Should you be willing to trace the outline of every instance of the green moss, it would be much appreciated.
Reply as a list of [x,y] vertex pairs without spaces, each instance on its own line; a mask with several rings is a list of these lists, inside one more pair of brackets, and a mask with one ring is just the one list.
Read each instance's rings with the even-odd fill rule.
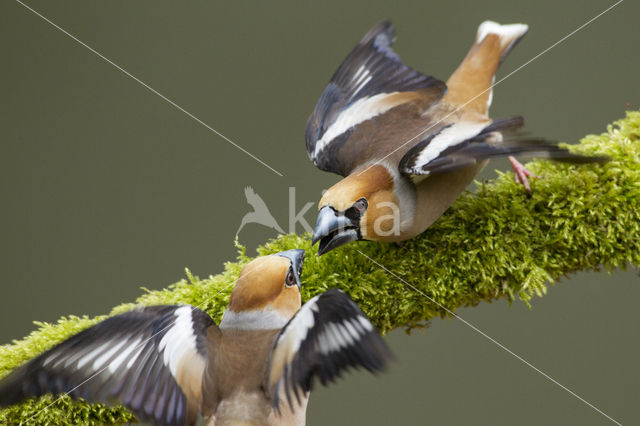
[[[640,264],[640,111],[634,111],[608,128],[607,134],[587,136],[573,149],[577,152],[608,155],[612,160],[604,165],[574,165],[537,161],[529,164],[530,169],[545,178],[533,182],[533,195],[527,198],[521,186],[515,184],[511,173],[501,174],[489,183],[480,184],[476,193],[465,193],[438,222],[423,234],[399,248],[394,245],[363,242],[337,249],[318,259],[311,248],[308,236],[286,235],[270,241],[257,250],[261,255],[293,248],[307,249],[303,281],[303,300],[332,287],[339,287],[348,292],[379,328],[385,332],[398,327],[410,328],[425,325],[430,318],[447,316],[446,311],[386,273],[359,252],[366,254],[450,310],[500,298],[519,299],[529,304],[533,297],[546,294],[546,283],[577,270],[611,269]],[[242,266],[250,260],[241,247],[237,261],[227,263],[222,274],[203,279],[191,275],[164,290],[147,292],[131,304],[119,305],[109,315],[123,312],[137,305],[188,303],[203,308],[219,322],[234,282]],[[123,408],[110,408],[62,399],[51,405],[52,398],[46,396],[0,411],[0,422],[36,424],[103,424],[133,421],[133,417]],[[0,347],[0,376],[63,339],[103,319],[71,316],[59,320],[56,324],[36,323],[38,329],[22,340]]]

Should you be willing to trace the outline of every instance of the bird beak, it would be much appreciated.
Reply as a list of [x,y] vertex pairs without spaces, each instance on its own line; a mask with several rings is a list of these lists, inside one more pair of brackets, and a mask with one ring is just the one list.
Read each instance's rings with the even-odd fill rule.
[[318,255],[321,255],[333,249],[345,244],[359,239],[359,224],[355,223],[347,217],[337,212],[328,205],[320,209],[317,219],[312,240],[312,246],[320,240]]
[[305,254],[305,251],[301,249],[294,249],[286,251],[280,252],[275,255],[279,256],[284,257],[290,260],[294,274],[296,278],[296,283],[300,291],[301,287],[301,279],[300,281]]

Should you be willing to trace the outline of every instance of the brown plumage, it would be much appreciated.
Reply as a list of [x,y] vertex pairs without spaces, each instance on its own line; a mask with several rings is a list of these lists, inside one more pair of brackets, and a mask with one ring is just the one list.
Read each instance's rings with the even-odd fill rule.
[[231,295],[230,302],[219,328],[205,312],[189,305],[144,307],[110,318],[70,338],[18,368],[0,381],[0,406],[15,404],[30,396],[64,393],[90,401],[117,402],[125,405],[140,419],[160,425],[192,425],[203,416],[207,425],[301,425],[305,423],[307,401],[314,379],[319,378],[323,384],[334,381],[343,371],[352,367],[363,367],[372,373],[382,370],[392,355],[364,314],[344,292],[333,289],[313,298],[301,307],[300,278],[304,255],[304,250],[290,250],[278,254],[257,258],[243,269]]
[[[256,259],[243,269],[235,286],[229,301],[228,310],[235,312],[257,310],[263,310],[269,305],[279,312],[286,316],[291,317],[298,311],[301,305],[301,298],[299,290],[294,286],[283,288],[282,283],[291,264],[290,260],[284,257],[261,257]],[[257,275],[261,281],[260,285],[256,285]]]
[[[524,124],[521,117],[494,120],[488,117],[495,72],[508,53],[528,30],[524,24],[502,25],[486,20],[480,26],[470,51],[446,83],[405,66],[391,47],[395,31],[389,22],[381,22],[368,32],[342,63],[325,89],[307,123],[306,144],[310,159],[321,169],[343,175],[343,179],[328,190],[321,199],[313,242],[319,242],[320,254],[351,241],[360,239],[397,242],[411,238],[427,229],[454,201],[492,157],[529,153],[564,161],[581,162],[600,161],[604,159],[574,155],[552,143],[534,139],[503,139],[501,132],[515,130]],[[526,176],[530,175],[516,160],[511,159],[517,174],[527,188]]]

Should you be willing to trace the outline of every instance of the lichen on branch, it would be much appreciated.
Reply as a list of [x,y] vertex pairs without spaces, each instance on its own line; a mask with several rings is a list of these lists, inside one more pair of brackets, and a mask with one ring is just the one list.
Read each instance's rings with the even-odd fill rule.
[[[303,273],[303,301],[332,287],[342,288],[356,301],[382,331],[420,326],[436,316],[447,316],[447,310],[502,298],[530,303],[534,296],[545,295],[548,284],[569,273],[581,270],[612,269],[640,264],[640,111],[628,111],[626,117],[609,126],[606,133],[587,136],[571,149],[578,153],[610,156],[611,161],[605,164],[576,165],[539,161],[527,164],[531,171],[545,178],[533,181],[533,195],[527,198],[521,186],[515,183],[511,173],[500,173],[497,178],[485,183],[477,183],[477,191],[464,193],[449,210],[426,232],[400,247],[385,243],[362,242],[341,247],[317,259],[306,235],[285,235],[270,241],[257,249],[260,255],[296,248],[308,250]],[[109,315],[116,315],[139,305],[175,304],[188,303],[208,311],[216,321],[220,320],[233,285],[243,265],[251,261],[242,247],[236,262],[227,262],[222,273],[202,279],[187,273],[187,277],[163,290],[146,292],[134,302],[115,307]],[[0,411],[0,423],[51,424],[116,424],[133,421],[134,417],[125,408],[71,401],[68,397],[58,399],[48,396],[33,399]],[[93,318],[70,316],[61,318],[56,324],[36,323],[38,329],[23,339],[0,347],[0,376],[71,335],[107,317],[101,316]],[[417,292],[369,260],[368,256],[416,288]],[[430,302],[421,292],[437,302]]]

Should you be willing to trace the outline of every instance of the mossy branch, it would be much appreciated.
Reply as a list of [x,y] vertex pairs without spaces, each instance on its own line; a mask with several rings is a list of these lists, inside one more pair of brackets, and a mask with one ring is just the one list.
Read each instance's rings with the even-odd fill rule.
[[[640,111],[634,111],[609,127],[606,134],[586,136],[573,150],[586,154],[606,154],[612,159],[608,164],[578,166],[540,161],[529,163],[530,170],[545,177],[534,182],[532,197],[526,197],[521,186],[515,184],[511,173],[501,174],[491,182],[479,184],[477,192],[463,194],[445,215],[425,233],[399,248],[394,245],[364,242],[337,249],[319,259],[313,254],[308,236],[286,235],[270,241],[258,249],[260,255],[293,248],[303,248],[308,251],[303,277],[303,300],[332,287],[339,287],[348,292],[379,328],[385,332],[398,327],[410,328],[423,325],[434,316],[447,316],[446,311],[396,279],[367,259],[360,251],[383,265],[449,310],[502,298],[510,300],[519,299],[528,304],[532,298],[546,294],[546,283],[578,270],[611,269],[640,264]],[[237,261],[226,263],[223,273],[203,279],[191,275],[164,290],[147,292],[132,303],[116,306],[109,315],[120,313],[138,305],[189,303],[201,307],[219,321],[238,273],[250,259],[241,247]],[[132,421],[134,417],[123,408],[74,402],[65,397],[51,405],[52,397],[31,399],[20,405],[0,411],[0,421],[12,424],[27,420],[34,424],[106,424]],[[105,318],[101,316],[93,318],[69,316],[53,324],[37,323],[38,329],[22,340],[0,347],[0,376],[63,339]]]

